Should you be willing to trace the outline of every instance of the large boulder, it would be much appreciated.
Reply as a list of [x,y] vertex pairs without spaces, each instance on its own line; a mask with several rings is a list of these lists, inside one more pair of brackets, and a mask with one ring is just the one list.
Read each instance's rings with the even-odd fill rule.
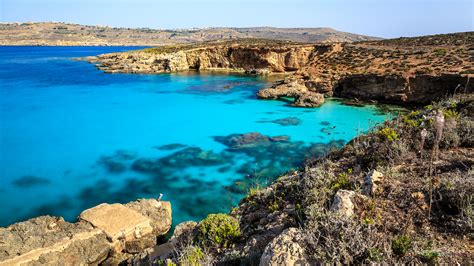
[[277,85],[274,87],[264,89],[260,90],[257,94],[258,97],[264,99],[277,99],[283,97],[289,97],[296,98],[308,92],[308,90],[306,86],[294,81],[290,82]]
[[320,93],[310,92],[306,93],[301,95],[302,96],[297,97],[294,103],[295,106],[302,107],[316,107],[322,105],[324,102],[324,95]]
[[257,94],[258,97],[262,99],[278,99],[286,97],[295,99],[293,105],[300,107],[316,107],[324,103],[324,95],[318,92],[313,91],[309,90],[307,86],[296,81],[285,81],[284,83],[278,84],[273,87],[260,90]]
[[293,228],[289,228],[284,231],[279,235],[274,238],[265,248],[264,252],[260,259],[260,265],[263,266],[272,265],[276,266],[283,265],[311,265],[310,260],[307,254],[304,249],[300,244],[302,237],[302,233],[299,229]]

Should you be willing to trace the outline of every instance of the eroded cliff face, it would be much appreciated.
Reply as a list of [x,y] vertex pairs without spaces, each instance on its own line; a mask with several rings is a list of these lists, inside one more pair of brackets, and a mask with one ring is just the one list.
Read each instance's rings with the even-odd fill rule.
[[[474,75],[472,52],[474,48],[474,32],[431,36],[349,44],[332,44],[326,52],[313,55],[308,63],[297,71],[294,75],[277,84],[258,93],[259,98],[272,99],[280,97],[294,97],[296,106],[306,106],[300,104],[298,100],[303,95],[312,95],[316,93],[332,96],[364,100],[372,100],[400,104],[423,104],[457,92],[473,92],[474,85],[470,80]],[[295,84],[305,85],[306,89],[300,89],[301,94],[295,96],[294,90]]]
[[96,63],[99,68],[109,73],[157,73],[174,72],[190,70],[203,70],[220,69],[238,71],[245,71],[251,73],[263,73],[276,72],[278,73],[298,70],[309,62],[310,56],[314,53],[315,47],[311,45],[303,45],[279,43],[270,45],[243,45],[239,43],[229,43],[217,43],[206,45],[179,46],[175,49],[170,51],[170,47],[145,49],[146,50],[124,53],[117,53],[109,54],[88,58],[90,62]]
[[439,98],[459,92],[473,92],[472,84],[468,82],[469,77],[453,74],[432,75],[428,74],[420,74],[406,77],[395,75],[360,74],[362,75],[353,75],[340,79],[334,87],[334,95],[345,98],[368,99],[376,100],[381,102],[396,103],[419,104],[425,104]]
[[336,96],[361,100],[372,100],[400,104],[423,104],[456,92],[473,92],[474,84],[469,80],[474,76],[473,55],[474,32],[462,33],[355,43],[313,44],[300,44],[285,42],[251,40],[205,43],[198,45],[168,46],[125,53],[117,53],[88,58],[90,62],[96,63],[99,68],[110,73],[157,73],[193,70],[212,70],[216,69],[259,74],[293,72],[292,76],[258,92],[257,96],[262,99],[294,98],[294,106],[313,107],[321,105],[326,97]]

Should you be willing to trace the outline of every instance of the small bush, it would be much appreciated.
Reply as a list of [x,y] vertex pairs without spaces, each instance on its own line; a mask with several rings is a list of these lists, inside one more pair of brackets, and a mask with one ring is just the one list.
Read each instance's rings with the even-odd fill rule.
[[241,235],[240,228],[239,224],[237,220],[231,216],[226,214],[210,214],[199,224],[198,231],[195,241],[202,246],[207,247],[222,247],[226,248],[239,239]]
[[442,56],[446,55],[447,51],[444,49],[441,48],[433,50],[433,54],[434,54],[438,56]]
[[440,256],[440,255],[438,252],[430,250],[427,250],[420,254],[419,255],[420,259],[425,263],[431,264],[435,264]]
[[185,249],[180,258],[180,261],[181,265],[188,266],[198,266],[202,265],[202,259],[203,261],[205,255],[201,248],[199,247],[194,246],[190,246]]
[[409,236],[403,235],[395,238],[392,242],[392,250],[395,254],[399,256],[403,256],[408,252],[411,247],[411,240]]
[[350,190],[354,189],[353,188],[353,186],[349,179],[347,174],[345,173],[340,173],[337,178],[336,180],[331,183],[331,189],[335,192],[336,192],[341,189]]
[[383,253],[380,249],[376,248],[371,248],[369,249],[368,250],[368,260],[371,261],[378,262],[383,260]]
[[389,127],[387,127],[380,129],[378,132],[379,137],[380,137],[385,140],[387,140],[390,142],[397,140],[399,139],[398,135],[394,129]]
[[458,119],[459,117],[459,112],[456,111],[452,109],[448,109],[443,112],[445,117],[448,119],[452,118],[453,119]]
[[421,124],[423,121],[423,119],[418,117],[420,113],[419,111],[413,111],[408,114],[402,117],[402,122],[406,125],[411,127],[418,128]]

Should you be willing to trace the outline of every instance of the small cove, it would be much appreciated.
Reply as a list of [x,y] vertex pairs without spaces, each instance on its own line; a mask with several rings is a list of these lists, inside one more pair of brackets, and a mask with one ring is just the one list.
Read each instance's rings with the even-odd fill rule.
[[[163,192],[163,199],[172,202],[174,224],[188,220],[198,220],[210,213],[227,211],[246,194],[246,184],[267,181],[293,168],[297,168],[307,156],[322,156],[331,148],[341,146],[363,131],[394,116],[371,104],[361,107],[344,105],[338,100],[328,100],[321,108],[307,109],[290,107],[280,101],[265,101],[256,99],[255,94],[258,89],[268,86],[272,80],[264,77],[233,74],[196,72],[154,75],[104,74],[88,62],[71,60],[72,58],[133,49],[140,47],[0,47],[0,201],[0,226],[44,214],[63,216],[72,222],[82,210],[104,202],[126,202],[143,197],[156,197]],[[249,136],[253,142],[242,144],[242,134],[259,132]]]

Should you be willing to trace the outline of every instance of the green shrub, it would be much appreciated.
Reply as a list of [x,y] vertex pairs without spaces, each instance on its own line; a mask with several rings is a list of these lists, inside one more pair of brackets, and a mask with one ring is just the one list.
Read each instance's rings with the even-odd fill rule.
[[390,142],[397,140],[399,139],[398,135],[394,129],[389,127],[384,127],[386,128],[379,129],[378,134],[382,139],[387,140]]
[[423,119],[418,117],[420,113],[417,111],[413,111],[408,114],[402,117],[402,121],[405,125],[417,128],[420,126],[423,121]]
[[248,197],[252,197],[259,194],[260,192],[260,190],[261,192],[263,188],[260,184],[256,184],[250,187],[249,188],[247,195]]
[[368,251],[368,260],[376,262],[384,260],[383,259],[383,253],[380,249],[376,248],[369,248]]
[[441,48],[433,50],[433,54],[437,55],[438,56],[442,56],[446,54],[448,52],[444,49]]
[[392,242],[392,250],[395,254],[399,256],[403,256],[408,252],[411,247],[411,240],[409,236],[403,235],[395,238]]
[[154,261],[153,265],[162,266],[177,266],[176,263],[175,263],[170,260],[166,260],[158,259]]
[[210,214],[199,224],[198,231],[195,241],[202,246],[207,247],[222,247],[226,248],[233,243],[239,239],[241,235],[240,228],[239,224],[237,220],[231,216],[226,214]]
[[190,246],[186,248],[181,256],[180,261],[181,265],[188,266],[199,266],[203,264],[201,263],[204,258],[204,253],[200,247],[192,246]]
[[425,263],[432,264],[436,263],[440,255],[438,252],[430,250],[426,250],[428,251],[425,251],[420,254],[419,255],[420,259]]
[[346,173],[340,173],[336,179],[331,184],[331,189],[335,192],[336,192],[341,189],[350,190],[354,189],[353,188],[353,186],[348,177],[348,174]]
[[459,113],[456,111],[452,109],[448,109],[443,112],[445,117],[447,118],[451,118],[455,119],[459,118]]

